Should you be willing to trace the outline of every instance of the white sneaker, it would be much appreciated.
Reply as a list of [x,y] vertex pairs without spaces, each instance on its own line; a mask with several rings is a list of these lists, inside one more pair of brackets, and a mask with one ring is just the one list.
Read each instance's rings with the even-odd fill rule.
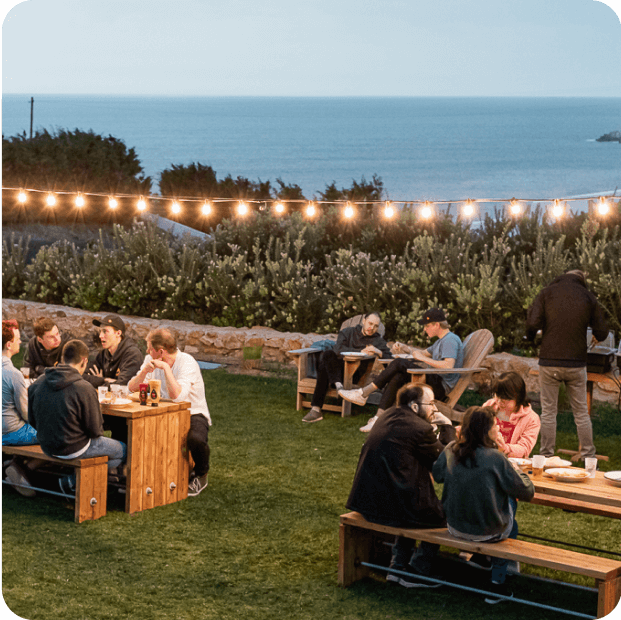
[[369,419],[368,423],[364,426],[360,428],[360,431],[366,433],[370,432],[378,418],[378,416],[376,415]]
[[9,483],[17,492],[26,497],[34,497],[36,494],[25,474],[21,467],[16,464],[10,464],[6,470],[6,478],[9,482]]
[[338,390],[338,395],[345,400],[358,405],[363,406],[366,404],[367,399],[362,394],[362,388],[356,388],[358,389],[342,390]]

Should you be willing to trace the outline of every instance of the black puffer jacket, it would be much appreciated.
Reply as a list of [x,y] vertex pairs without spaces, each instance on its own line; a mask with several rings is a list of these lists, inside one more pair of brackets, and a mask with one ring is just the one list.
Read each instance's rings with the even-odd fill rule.
[[528,312],[526,327],[526,334],[529,339],[534,340],[537,330],[542,329],[542,340],[540,348],[539,365],[557,367],[583,367],[587,365],[587,328],[591,326],[593,334],[598,341],[604,340],[608,335],[608,328],[603,309],[592,292],[588,290],[583,279],[577,274],[566,273],[558,277],[538,294]]

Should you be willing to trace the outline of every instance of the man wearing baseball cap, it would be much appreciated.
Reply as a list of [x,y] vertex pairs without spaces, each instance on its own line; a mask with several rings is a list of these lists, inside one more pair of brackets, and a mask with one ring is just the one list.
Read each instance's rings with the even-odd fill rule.
[[95,387],[115,383],[125,386],[141,367],[144,357],[137,345],[132,339],[125,335],[126,327],[120,316],[113,314],[100,319],[93,320],[93,325],[99,328],[99,338],[102,345],[102,349],[84,374],[84,378]]
[[[459,337],[451,331],[445,313],[439,308],[431,308],[425,312],[419,322],[429,339],[438,338],[428,349],[418,349],[396,342],[392,349],[392,354],[411,354],[413,359],[396,359],[367,387],[348,390],[340,390],[339,395],[346,400],[362,406],[366,404],[368,396],[376,390],[385,388],[377,412],[360,431],[369,432],[377,419],[386,410],[394,405],[397,391],[411,379],[407,369],[428,367],[442,369],[461,368],[463,364],[463,346]],[[433,391],[435,400],[443,401],[459,379],[459,374],[432,374],[426,374],[426,381]]]

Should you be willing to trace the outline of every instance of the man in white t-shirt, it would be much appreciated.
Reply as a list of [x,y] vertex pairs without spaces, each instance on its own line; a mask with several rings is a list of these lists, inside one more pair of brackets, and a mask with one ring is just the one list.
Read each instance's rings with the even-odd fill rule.
[[152,379],[161,380],[162,396],[177,402],[190,401],[191,421],[187,444],[195,464],[194,473],[189,482],[188,496],[196,496],[208,485],[210,449],[208,443],[208,436],[211,419],[206,401],[204,383],[197,361],[189,354],[179,351],[175,336],[167,329],[156,329],[147,334],[147,354],[138,374],[128,384],[130,391],[138,391],[139,385]]

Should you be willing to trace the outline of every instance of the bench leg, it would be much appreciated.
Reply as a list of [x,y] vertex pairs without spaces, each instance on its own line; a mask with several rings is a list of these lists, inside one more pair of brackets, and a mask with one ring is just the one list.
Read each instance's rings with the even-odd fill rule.
[[373,535],[371,531],[362,529],[346,524],[340,524],[340,539],[338,573],[338,584],[343,587],[347,587],[356,581],[361,579],[371,574],[371,570],[367,567],[361,566],[360,562],[369,562],[371,559],[372,551],[374,546]]
[[106,462],[91,466],[84,466],[76,468],[75,522],[80,523],[86,520],[94,520],[106,515],[107,509],[107,474],[108,470]]
[[620,601],[621,593],[621,576],[608,581],[602,581],[596,580],[596,584],[598,589],[598,601],[597,618],[603,618],[612,612]]

